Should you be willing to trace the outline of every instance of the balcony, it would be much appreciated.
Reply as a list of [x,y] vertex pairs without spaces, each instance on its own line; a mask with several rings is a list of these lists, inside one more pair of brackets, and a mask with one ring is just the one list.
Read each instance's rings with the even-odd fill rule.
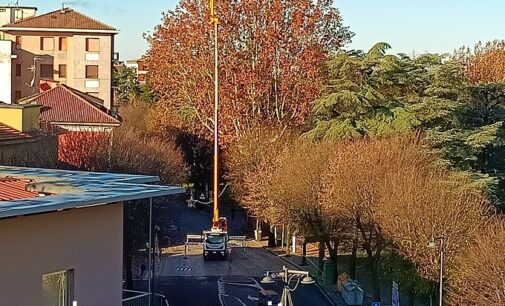
[[168,302],[165,296],[160,294],[154,293],[152,299],[152,305],[150,302],[151,294],[147,292],[136,291],[128,290],[123,290],[123,294],[122,305],[125,306],[169,306]]

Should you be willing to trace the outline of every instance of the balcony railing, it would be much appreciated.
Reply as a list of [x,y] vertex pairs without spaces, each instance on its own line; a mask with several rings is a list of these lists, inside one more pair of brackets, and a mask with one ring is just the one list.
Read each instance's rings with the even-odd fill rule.
[[151,294],[146,292],[127,290],[123,290],[123,296],[122,305],[125,306],[169,306],[168,302],[165,296],[160,294],[154,293],[152,299],[152,304],[150,304]]

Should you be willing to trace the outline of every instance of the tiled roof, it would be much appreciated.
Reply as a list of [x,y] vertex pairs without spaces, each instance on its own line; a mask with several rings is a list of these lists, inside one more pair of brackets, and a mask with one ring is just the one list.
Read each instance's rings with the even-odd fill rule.
[[71,9],[67,8],[63,10],[59,10],[38,16],[28,18],[4,25],[3,27],[12,28],[34,28],[57,29],[66,29],[89,30],[95,30],[116,31],[115,28]]
[[27,103],[41,105],[41,120],[46,122],[53,123],[92,124],[119,125],[120,121],[112,116],[104,106],[102,100],[64,85],[60,85],[56,87],[38,95],[24,99],[19,103]]
[[31,138],[31,136],[25,133],[20,132],[14,129],[4,125],[0,123],[0,142],[4,141],[8,141],[22,139],[27,139]]
[[23,180],[14,178],[4,178],[0,177],[0,201],[9,201],[30,198],[34,198],[38,196],[38,193],[29,191],[26,190],[26,185],[32,182],[26,179]]

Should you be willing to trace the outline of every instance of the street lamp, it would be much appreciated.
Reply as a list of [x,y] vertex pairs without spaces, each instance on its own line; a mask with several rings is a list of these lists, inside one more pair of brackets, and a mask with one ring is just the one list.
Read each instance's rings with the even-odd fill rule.
[[[279,306],[294,306],[294,303],[292,302],[291,293],[295,291],[300,283],[304,285],[310,285],[315,283],[315,280],[311,277],[307,271],[290,270],[283,265],[283,270],[272,272],[267,270],[266,275],[261,281],[261,283],[266,284],[271,284],[275,282],[274,278],[282,278],[284,283],[284,287]],[[290,284],[295,278],[297,282],[294,288],[289,287]]]
[[437,247],[437,241],[440,241],[439,249],[440,251],[440,266],[439,287],[439,306],[443,306],[443,282],[444,262],[445,240],[445,238],[443,234],[442,236],[438,237],[433,237],[430,242],[429,241],[428,247],[434,249]]

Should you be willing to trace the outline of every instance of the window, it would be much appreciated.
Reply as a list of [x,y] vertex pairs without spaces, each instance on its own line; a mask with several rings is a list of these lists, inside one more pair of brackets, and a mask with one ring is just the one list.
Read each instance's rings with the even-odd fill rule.
[[16,36],[16,49],[20,49],[21,48],[22,38],[21,36]]
[[53,65],[49,64],[41,64],[40,67],[40,77],[51,78],[53,77]]
[[59,67],[59,77],[62,78],[66,78],[67,76],[67,66],[64,64],[60,64]]
[[42,284],[43,306],[70,306],[73,300],[74,296],[74,274],[73,270],[68,270],[52,273],[42,275]]
[[67,38],[65,37],[60,37],[59,40],[59,51],[67,51]]
[[86,72],[85,70],[86,76],[84,76],[88,79],[98,79],[98,65],[86,65]]
[[21,76],[21,71],[22,69],[21,64],[16,64],[16,76],[19,77]]
[[54,37],[41,37],[40,42],[41,45],[40,48],[43,51],[54,51]]
[[89,52],[98,52],[100,51],[99,40],[98,38],[86,38],[86,51]]
[[15,102],[18,102],[21,98],[21,91],[16,91],[15,94]]

